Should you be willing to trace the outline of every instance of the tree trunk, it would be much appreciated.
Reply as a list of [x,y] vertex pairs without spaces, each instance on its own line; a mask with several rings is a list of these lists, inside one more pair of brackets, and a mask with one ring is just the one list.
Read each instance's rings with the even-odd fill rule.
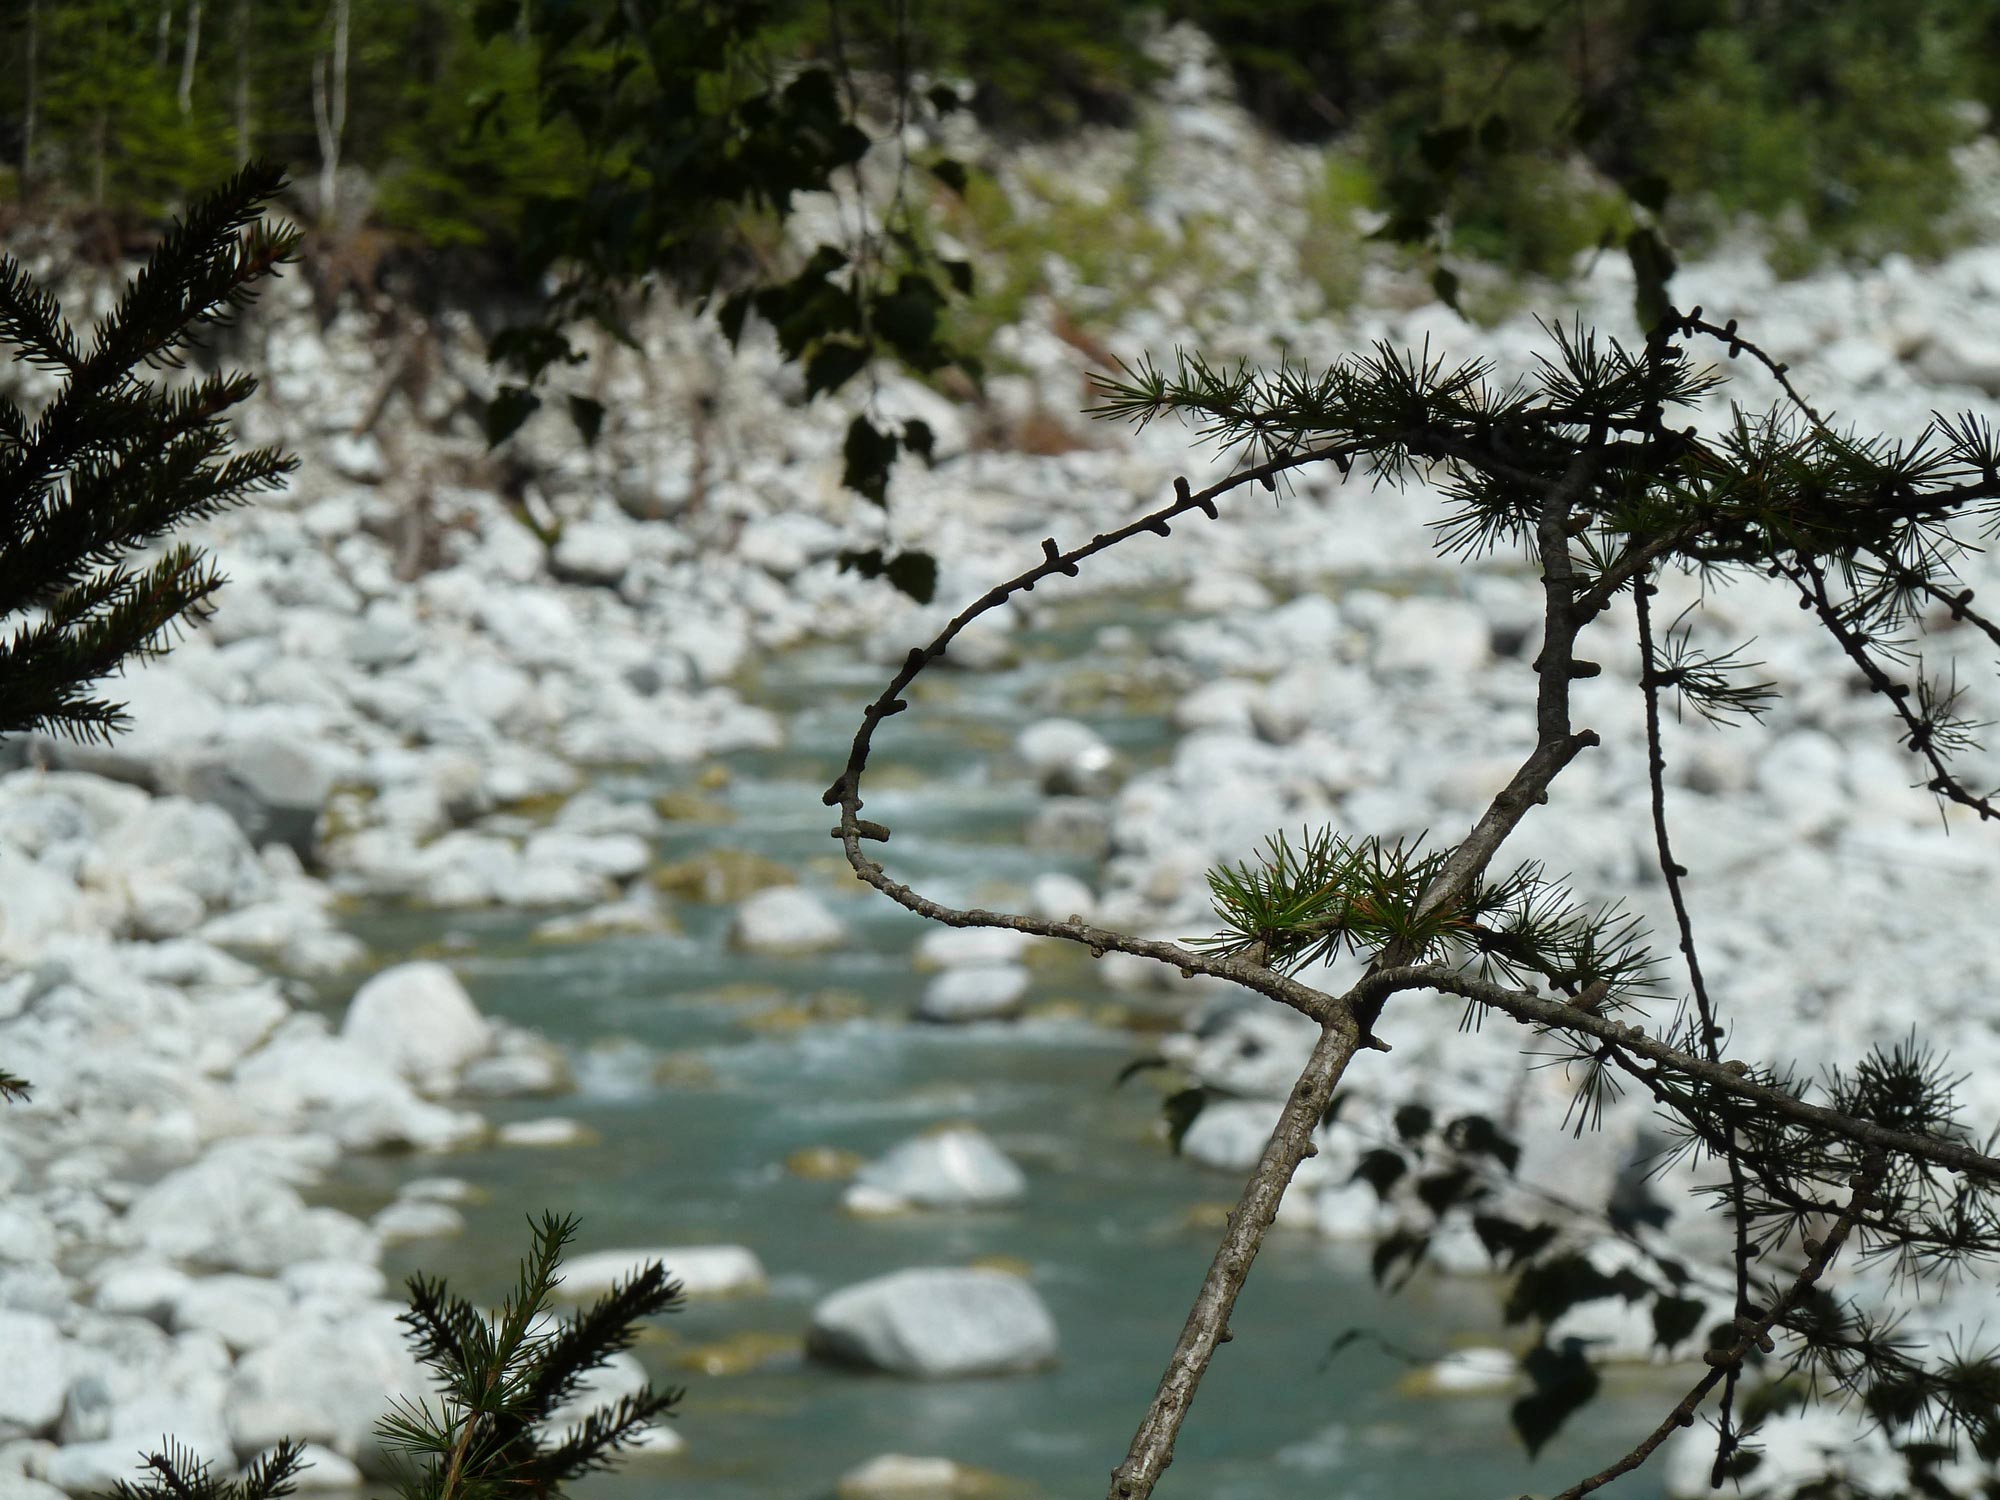
[[173,0],[161,0],[157,21],[155,62],[158,69],[164,71],[168,64],[173,7]]
[[330,55],[315,58],[313,78],[313,110],[321,154],[319,216],[322,227],[332,224],[336,208],[337,178],[346,111],[350,0],[332,0],[332,41]]
[[23,120],[20,166],[21,183],[24,192],[30,184],[37,119],[37,71],[39,32],[38,0],[28,0],[26,19]]
[[236,94],[235,101],[237,154],[240,161],[246,161],[252,156],[253,144],[251,101],[252,11],[250,0],[236,0]]
[[180,114],[185,117],[191,113],[193,83],[198,56],[202,11],[202,0],[190,0],[190,4],[184,40],[182,64],[177,93],[177,102]]

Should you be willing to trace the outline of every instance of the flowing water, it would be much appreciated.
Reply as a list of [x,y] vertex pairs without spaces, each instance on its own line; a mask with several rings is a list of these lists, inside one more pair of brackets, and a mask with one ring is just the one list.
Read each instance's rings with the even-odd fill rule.
[[[487,1149],[444,1159],[370,1158],[347,1165],[336,1200],[368,1212],[410,1178],[449,1171],[479,1188],[464,1236],[391,1251],[392,1276],[423,1268],[482,1302],[499,1299],[541,1209],[581,1216],[580,1250],[740,1242],[758,1252],[773,1279],[768,1295],[692,1304],[637,1349],[658,1380],[689,1387],[677,1421],[687,1454],[637,1462],[579,1487],[592,1500],[824,1497],[845,1469],[883,1452],[944,1455],[1018,1481],[1009,1494],[1097,1496],[1143,1410],[1240,1182],[1172,1158],[1160,1137],[1158,1091],[1144,1078],[1118,1089],[1116,1076],[1175,1002],[1112,995],[1079,952],[1037,957],[1030,1019],[1009,1025],[933,1029],[906,1019],[925,981],[908,956],[924,924],[854,880],[840,860],[820,798],[886,669],[859,666],[851,647],[802,650],[770,663],[746,689],[787,720],[786,747],[727,760],[726,822],[672,825],[662,858],[727,847],[787,862],[848,921],[854,941],[839,953],[803,959],[750,958],[725,949],[726,908],[680,903],[682,934],[548,944],[515,915],[373,912],[353,924],[385,960],[443,948],[485,1012],[534,1026],[572,1051],[582,1086],[573,1096],[492,1107],[496,1123],[560,1113],[588,1126],[597,1142],[563,1150]],[[1515,1339],[1499,1327],[1495,1283],[1422,1277],[1397,1298],[1377,1294],[1363,1248],[1281,1229],[1268,1240],[1161,1492],[1206,1500],[1289,1500],[1298,1494],[1437,1500],[1552,1491],[1601,1466],[1672,1403],[1658,1376],[1620,1378],[1532,1465],[1507,1430],[1507,1396],[1423,1397],[1402,1390],[1409,1367],[1372,1343],[1322,1358],[1339,1332],[1359,1324],[1391,1346],[1433,1358],[1460,1344]],[[948,900],[999,900],[1045,869],[1092,875],[1088,859],[1023,848],[1020,831],[1040,800],[1004,754],[1020,726],[1058,711],[1087,720],[1139,767],[1164,755],[1170,732],[1129,641],[1178,615],[1162,601],[1093,600],[1022,636],[1019,666],[982,674],[928,673],[910,713],[888,722],[870,775],[869,812],[897,830],[884,855],[891,871]],[[987,1259],[1024,1269],[1051,1308],[1064,1340],[1059,1367],[1027,1376],[922,1384],[822,1367],[803,1359],[798,1342],[819,1295],[891,1269]],[[809,1146],[872,1154],[950,1119],[973,1121],[1022,1165],[1030,1181],[1026,1200],[1006,1210],[859,1221],[838,1211],[839,1182],[795,1175],[786,1158]],[[637,799],[687,783],[625,774],[601,785]],[[1613,1493],[1634,1500],[1662,1493],[1644,1471]]]

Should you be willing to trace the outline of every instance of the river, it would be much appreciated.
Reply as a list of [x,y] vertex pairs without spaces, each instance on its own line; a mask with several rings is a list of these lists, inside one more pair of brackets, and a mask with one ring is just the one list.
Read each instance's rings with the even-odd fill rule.
[[[780,859],[829,899],[854,936],[843,952],[803,959],[748,958],[725,947],[727,908],[680,902],[681,934],[548,944],[518,915],[362,910],[350,922],[382,961],[443,952],[486,1013],[534,1026],[571,1051],[581,1086],[573,1096],[492,1107],[495,1122],[562,1114],[589,1128],[594,1143],[561,1150],[483,1149],[447,1158],[373,1157],[348,1162],[331,1198],[369,1212],[412,1178],[450,1172],[475,1188],[463,1236],[394,1247],[391,1276],[423,1268],[482,1302],[499,1299],[541,1209],[580,1215],[579,1251],[735,1242],[755,1249],[773,1278],[767,1295],[690,1304],[637,1349],[658,1380],[689,1387],[676,1421],[686,1454],[636,1462],[577,1487],[588,1500],[761,1500],[829,1495],[842,1472],[881,1452],[945,1455],[1012,1480],[1003,1494],[1097,1495],[1146,1403],[1239,1183],[1173,1158],[1163,1141],[1152,1074],[1117,1088],[1117,1076],[1175,1002],[1105,991],[1083,953],[1038,955],[1028,1020],[966,1028],[923,1027],[907,1019],[924,982],[909,954],[924,925],[850,877],[818,797],[840,762],[863,704],[887,676],[848,648],[824,645],[779,656],[741,686],[787,722],[784,749],[732,756],[706,779],[719,821],[674,823],[659,852],[666,861],[721,847]],[[1658,1372],[1610,1373],[1606,1394],[1532,1464],[1507,1429],[1507,1395],[1432,1397],[1410,1391],[1410,1366],[1371,1343],[1323,1359],[1336,1334],[1359,1324],[1396,1348],[1432,1358],[1464,1343],[1521,1342],[1498,1324],[1496,1282],[1420,1277],[1397,1298],[1377,1294],[1361,1247],[1285,1228],[1270,1237],[1160,1493],[1216,1500],[1290,1500],[1304,1490],[1355,1500],[1449,1500],[1553,1491],[1607,1462],[1672,1403]],[[1093,724],[1135,767],[1160,759],[1172,735],[1135,643],[1177,613],[1171,601],[1096,597],[1021,633],[1018,664],[985,674],[929,673],[914,711],[883,731],[868,806],[896,829],[889,867],[946,899],[1015,900],[1030,875],[1054,868],[1092,879],[1089,859],[1023,847],[1022,829],[1041,799],[1003,752],[1021,725],[1059,711]],[[1036,1375],[919,1385],[805,1361],[799,1342],[815,1299],[835,1288],[901,1267],[992,1260],[1026,1271],[1052,1310],[1064,1342],[1059,1366]],[[974,1121],[1027,1171],[1026,1200],[1004,1211],[856,1220],[837,1208],[841,1183],[788,1170],[793,1153],[822,1146],[869,1156],[936,1123]],[[620,798],[694,789],[688,773],[607,775],[599,787]],[[1658,1479],[1643,1471],[1616,1492],[1627,1500],[1659,1496]]]

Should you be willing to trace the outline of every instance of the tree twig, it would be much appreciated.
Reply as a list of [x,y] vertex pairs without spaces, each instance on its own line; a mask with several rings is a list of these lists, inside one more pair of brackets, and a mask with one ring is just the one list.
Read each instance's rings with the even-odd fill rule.
[[1698,1408],[1717,1383],[1732,1380],[1753,1348],[1769,1350],[1771,1329],[1810,1292],[1847,1240],[1881,1179],[1883,1166],[1879,1156],[1856,1177],[1853,1194],[1824,1240],[1810,1246],[1807,1262],[1787,1289],[1759,1316],[1740,1311],[1735,1322],[1740,1334],[1735,1343],[1724,1349],[1708,1351],[1704,1357],[1711,1367],[1662,1421],[1630,1451],[1604,1469],[1560,1493],[1554,1500],[1580,1500],[1643,1464],[1674,1431],[1691,1426]]

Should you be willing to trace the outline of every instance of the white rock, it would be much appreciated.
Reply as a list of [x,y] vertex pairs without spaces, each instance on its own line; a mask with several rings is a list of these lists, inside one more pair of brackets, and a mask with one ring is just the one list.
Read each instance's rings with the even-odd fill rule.
[[502,1146],[533,1149],[559,1149],[594,1144],[598,1138],[594,1132],[576,1119],[558,1116],[550,1116],[537,1119],[506,1122],[495,1133],[495,1141]]
[[387,1276],[375,1265],[369,1262],[334,1259],[296,1261],[284,1268],[278,1280],[303,1302],[309,1299],[325,1305],[351,1310],[381,1299],[387,1288]]
[[[392,1059],[373,1056],[346,1038],[326,1035],[319,1015],[296,1014],[258,1050],[244,1059],[234,1072],[239,1100],[268,1120],[320,1126],[348,1149],[371,1150],[404,1146],[422,1150],[447,1150],[480,1139],[486,1127],[478,1115],[422,1100],[395,1069]],[[441,1090],[449,1080],[448,1076],[429,1080]]]
[[1019,1167],[975,1127],[955,1126],[904,1140],[879,1159],[864,1166],[857,1175],[857,1183],[873,1187],[914,1205],[925,1207],[973,1207],[997,1205],[1017,1201],[1026,1191],[1026,1180]]
[[0,1204],[0,1262],[52,1261],[56,1250],[55,1232],[43,1215],[18,1204]]
[[434,1082],[452,1075],[492,1046],[492,1031],[451,969],[434,961],[395,965],[374,976],[357,991],[348,1005],[340,1036],[416,1083]]
[[65,1492],[41,1479],[29,1477],[26,1473],[12,1473],[0,1467],[0,1500],[64,1500]]
[[1978,326],[1961,321],[1948,321],[1932,328],[1928,342],[1918,351],[1915,361],[1917,372],[1926,380],[1937,384],[1975,387],[1989,395],[2000,394],[2000,341]]
[[307,1207],[294,1189],[227,1151],[215,1151],[198,1163],[170,1173],[136,1199],[125,1214],[124,1227],[142,1247],[166,1258],[219,1269],[271,1275],[293,1261],[322,1257],[372,1259],[375,1246],[365,1226],[333,1208]]
[[1119,764],[1117,755],[1096,732],[1076,720],[1048,719],[1029,726],[1017,738],[1014,748],[1044,791],[1053,795],[1095,796],[1109,791],[1115,783]]
[[1324,1237],[1339,1241],[1371,1241],[1385,1233],[1394,1217],[1394,1210],[1381,1202],[1374,1189],[1363,1181],[1328,1185],[1314,1198],[1314,1228]]
[[1208,1167],[1235,1172],[1246,1172],[1256,1165],[1276,1126],[1284,1104],[1277,1100],[1216,1100],[1203,1107],[1182,1138],[1181,1154]]
[[1019,1014],[1031,981],[1027,969],[1017,964],[993,964],[950,969],[929,981],[914,1014],[919,1020],[943,1023],[957,1023],[1011,1018]]
[[1485,666],[1490,658],[1490,634],[1487,622],[1476,606],[1462,600],[1417,596],[1399,600],[1377,628],[1373,662],[1375,672],[1387,676],[1410,675],[1446,679],[1464,679]]
[[950,1500],[976,1487],[977,1476],[949,1458],[882,1454],[848,1471],[837,1480],[836,1500]]
[[1005,928],[983,927],[931,927],[918,941],[913,952],[918,968],[943,968],[1015,963],[1021,960],[1034,941],[1028,934]]
[[844,1189],[840,1201],[841,1210],[854,1218],[887,1218],[909,1213],[913,1207],[908,1200],[888,1190],[863,1183],[852,1183]]
[[813,1312],[808,1338],[808,1351],[821,1358],[921,1378],[945,1378],[1026,1371],[1045,1366],[1057,1356],[1058,1340],[1055,1325],[1041,1299],[1023,1279],[1000,1272],[982,1269],[924,1268],[902,1271],[844,1288],[821,1301]]
[[566,1059],[559,1049],[545,1043],[532,1048],[495,1053],[475,1060],[466,1067],[459,1079],[460,1093],[477,1098],[517,1098],[542,1097],[562,1092],[571,1086],[570,1070]]
[[177,1268],[160,1262],[139,1260],[123,1262],[100,1274],[92,1303],[101,1311],[115,1315],[143,1317],[165,1326],[170,1322],[181,1297],[193,1283],[193,1278]]
[[624,1451],[636,1457],[670,1457],[685,1452],[687,1445],[686,1440],[676,1430],[661,1423],[653,1423],[640,1430]]
[[1506,1349],[1490,1347],[1474,1347],[1454,1351],[1431,1365],[1423,1373],[1424,1384],[1432,1391],[1449,1394],[1482,1393],[1506,1390],[1518,1383],[1519,1371],[1513,1355]]
[[22,1311],[0,1310],[0,1350],[5,1350],[5,1358],[0,1360],[0,1428],[11,1427],[34,1435],[51,1426],[62,1413],[66,1380],[63,1342],[54,1322],[46,1316]]
[[580,583],[614,587],[625,575],[632,561],[632,537],[626,528],[598,522],[574,522],[565,524],[551,555],[551,565],[558,576]]
[[375,1466],[374,1425],[398,1397],[414,1399],[432,1394],[428,1376],[409,1351],[396,1317],[398,1304],[382,1303],[336,1323],[297,1322],[278,1340],[253,1351],[237,1362],[229,1378],[227,1412],[233,1443],[239,1452],[259,1451],[286,1437],[323,1444],[360,1463],[366,1473]]
[[379,443],[372,434],[343,431],[333,435],[326,440],[325,449],[328,465],[341,476],[358,483],[377,484],[386,474],[386,462]]
[[463,1232],[466,1224],[462,1215],[447,1203],[408,1201],[394,1203],[380,1211],[371,1221],[371,1226],[384,1245],[453,1236]]
[[1057,872],[1048,872],[1035,877],[1030,885],[1029,904],[1033,914],[1045,921],[1061,922],[1078,915],[1087,921],[1091,919],[1096,909],[1097,898],[1088,885],[1076,877]]
[[240,1352],[272,1342],[283,1333],[293,1317],[292,1298],[284,1286],[267,1278],[227,1274],[207,1277],[191,1282],[174,1305],[172,1325],[176,1331],[205,1331],[219,1336],[230,1349]]
[[736,949],[759,954],[803,954],[823,951],[840,946],[846,939],[846,926],[814,894],[796,887],[774,887],[755,893],[739,905],[731,919],[730,942]]
[[523,856],[531,864],[550,862],[568,865],[598,876],[620,881],[629,880],[646,870],[652,862],[652,850],[644,838],[627,832],[595,835],[560,829],[547,829],[532,835],[523,849]]
[[761,1291],[766,1283],[764,1267],[753,1251],[739,1245],[705,1246],[595,1252],[567,1259],[563,1267],[562,1295],[579,1301],[599,1296],[655,1260],[663,1264],[671,1278],[680,1282],[685,1296],[692,1298],[732,1296]]

